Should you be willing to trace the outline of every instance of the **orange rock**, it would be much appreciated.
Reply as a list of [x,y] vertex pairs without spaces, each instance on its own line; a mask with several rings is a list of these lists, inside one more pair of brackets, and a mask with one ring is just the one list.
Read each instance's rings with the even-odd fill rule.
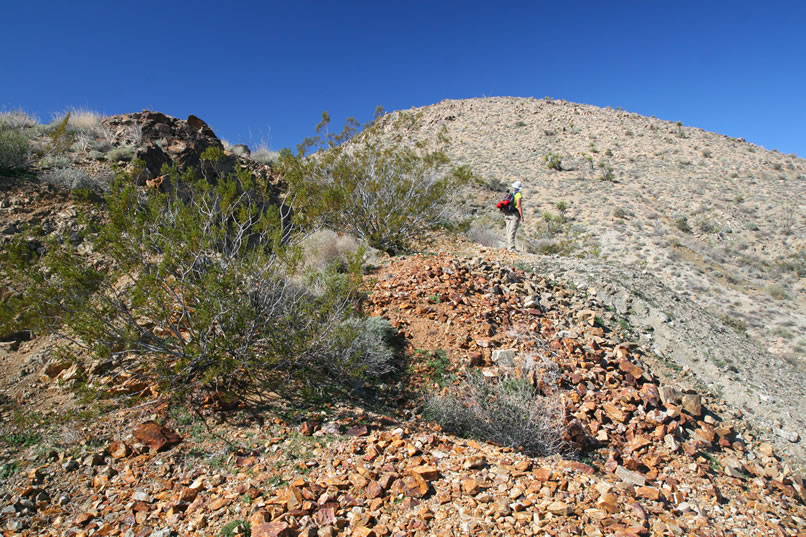
[[547,468],[539,468],[534,470],[533,474],[538,481],[545,482],[550,480],[552,475],[552,471]]
[[467,494],[472,495],[476,495],[481,489],[480,485],[477,480],[472,478],[468,478],[461,481],[462,490]]
[[622,371],[631,375],[636,379],[641,378],[643,374],[643,370],[639,367],[626,359],[620,359],[619,362],[619,367]]
[[232,500],[225,498],[219,498],[212,501],[208,505],[208,510],[212,511],[216,511],[230,504]]
[[423,498],[428,494],[429,486],[427,482],[418,474],[412,474],[403,478],[402,484],[404,493],[411,498]]
[[378,482],[373,480],[368,483],[366,491],[367,498],[372,499],[378,498],[384,495],[384,490],[382,486]]
[[256,526],[252,526],[251,531],[251,537],[290,537],[292,534],[290,527],[287,523],[280,521],[275,521],[275,522],[259,524]]
[[573,508],[569,505],[563,502],[555,501],[550,504],[546,507],[547,511],[555,515],[562,516],[567,516],[573,513]]
[[134,437],[141,443],[147,446],[154,451],[158,451],[172,447],[183,440],[176,432],[153,421],[147,421],[137,426],[133,432]]
[[601,495],[596,502],[596,506],[600,509],[606,512],[611,514],[619,512],[620,508],[618,503],[618,499],[616,495],[611,493],[607,493]]
[[129,447],[125,443],[116,441],[111,443],[108,448],[109,454],[115,459],[119,459],[124,458],[130,455],[131,451]]
[[627,415],[617,406],[611,403],[603,403],[602,407],[609,418],[613,421],[623,423],[627,420]]
[[440,476],[439,471],[435,467],[428,465],[423,465],[408,469],[409,474],[414,474],[418,475],[426,481],[432,481],[438,479]]
[[646,486],[641,487],[636,487],[636,496],[654,501],[658,501],[660,497],[660,490],[654,487]]

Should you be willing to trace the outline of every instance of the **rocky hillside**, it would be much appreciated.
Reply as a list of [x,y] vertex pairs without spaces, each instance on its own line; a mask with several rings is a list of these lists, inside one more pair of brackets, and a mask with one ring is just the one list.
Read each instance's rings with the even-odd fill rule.
[[[487,99],[449,102],[385,117],[381,124],[389,140],[444,148],[457,162],[471,165],[481,181],[466,195],[464,210],[473,217],[467,236],[427,236],[413,256],[377,257],[365,267],[363,307],[369,315],[384,318],[399,333],[394,374],[348,399],[327,393],[304,405],[274,393],[201,392],[193,404],[177,405],[167,398],[139,356],[120,355],[113,360],[60,352],[70,342],[26,330],[0,335],[0,534],[15,535],[162,537],[216,535],[267,537],[518,535],[800,535],[806,527],[804,365],[797,357],[804,300],[802,283],[803,210],[795,206],[787,233],[776,227],[781,204],[803,203],[804,162],[711,134],[649,118],[556,101]],[[200,153],[211,147],[223,150],[226,166],[245,166],[280,187],[269,167],[229,151],[198,117],[183,121],[154,112],[110,117],[60,155],[45,155],[30,174],[0,177],[0,238],[4,247],[23,232],[40,249],[52,238],[73,244],[81,255],[99,258],[79,233],[88,222],[103,223],[103,206],[86,194],[137,155],[148,163],[137,180],[146,188],[171,189],[159,172],[163,162],[184,168],[201,164]],[[483,245],[501,235],[493,206],[502,184],[516,177],[526,184],[527,218],[520,255]],[[465,399],[471,379],[503,390],[494,393],[514,408],[499,405],[460,431],[450,416],[482,404]],[[549,455],[512,447],[523,433],[513,394],[525,388],[530,395],[526,411]],[[793,336],[774,346],[762,323],[774,312]],[[722,192],[732,180],[748,198],[740,202]],[[2,281],[0,302],[19,292],[14,281]],[[690,287],[707,284],[711,294]]]
[[456,214],[471,215],[470,237],[488,245],[497,245],[503,223],[493,206],[512,181],[520,180],[524,185],[526,220],[520,232],[521,247],[528,252],[601,260],[616,266],[630,266],[654,275],[678,297],[694,301],[783,360],[803,360],[806,355],[806,175],[806,161],[794,155],[785,155],[736,139],[671,122],[622,111],[556,100],[500,97],[464,100],[445,100],[435,105],[392,113],[382,120],[386,141],[445,151],[456,164],[469,164],[481,183],[466,193],[465,203]]

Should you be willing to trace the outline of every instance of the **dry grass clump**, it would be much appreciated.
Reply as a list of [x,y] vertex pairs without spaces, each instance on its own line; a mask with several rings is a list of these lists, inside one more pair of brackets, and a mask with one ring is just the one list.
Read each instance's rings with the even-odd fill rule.
[[39,125],[39,121],[37,117],[26,112],[20,108],[13,110],[0,112],[0,127],[5,127],[11,129],[27,129],[36,127]]
[[303,251],[306,267],[317,270],[322,270],[334,262],[343,264],[348,261],[348,257],[356,254],[361,246],[358,240],[350,234],[338,233],[328,229],[323,229],[315,232],[304,239],[301,244]]
[[481,245],[487,247],[500,247],[503,243],[504,234],[500,231],[497,232],[487,227],[472,225],[465,234],[468,239]]
[[261,145],[252,151],[250,157],[252,160],[263,164],[272,164],[277,161],[280,155],[279,151],[274,151],[270,150],[267,146]]
[[68,128],[73,131],[94,132],[99,131],[103,128],[102,121],[105,116],[95,111],[84,108],[78,108],[74,107],[64,112],[54,116],[54,123],[61,121],[69,112],[70,116],[67,123]]
[[564,416],[564,408],[559,398],[554,396],[549,397],[539,394],[529,382],[514,373],[502,375],[489,381],[481,372],[473,371],[457,387],[446,395],[431,395],[426,402],[426,415],[441,425],[446,431],[463,436],[492,442],[540,456],[569,452]]

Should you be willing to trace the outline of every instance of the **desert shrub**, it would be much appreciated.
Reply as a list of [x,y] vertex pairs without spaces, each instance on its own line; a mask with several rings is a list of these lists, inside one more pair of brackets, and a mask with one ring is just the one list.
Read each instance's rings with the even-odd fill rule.
[[464,234],[468,239],[486,247],[498,247],[501,245],[503,236],[501,232],[495,232],[495,231],[485,227],[471,226],[469,230]]
[[600,180],[611,182],[615,180],[615,176],[613,168],[610,164],[604,162],[600,162],[599,165],[601,171]]
[[787,293],[785,289],[782,285],[776,283],[772,283],[765,288],[765,292],[772,298],[776,300],[783,300],[789,298]]
[[632,214],[629,210],[625,209],[622,207],[615,207],[612,212],[613,216],[618,219],[624,219],[628,218]]
[[66,126],[69,131],[75,133],[101,133],[104,129],[102,122],[105,116],[99,113],[86,108],[79,108],[73,107],[63,113],[54,115],[52,125],[58,125],[66,119]]
[[100,357],[137,356],[160,383],[163,393],[182,398],[202,386],[226,390],[273,390],[287,393],[303,385],[314,391],[366,382],[392,369],[391,352],[385,352],[387,332],[379,322],[362,320],[357,308],[361,275],[358,260],[353,257],[344,268],[303,272],[300,252],[288,223],[288,215],[269,203],[264,188],[245,170],[220,178],[212,185],[204,181],[189,182],[195,175],[191,170],[180,177],[176,169],[167,169],[170,184],[177,186],[169,193],[137,190],[130,177],[120,177],[107,194],[108,219],[102,228],[86,239],[107,261],[91,265],[69,245],[49,242],[41,259],[23,242],[14,243],[3,260],[2,267],[12,267],[27,295],[15,319],[28,327],[62,330]]
[[51,154],[53,153],[44,155],[39,161],[38,165],[40,168],[45,170],[53,168],[67,168],[72,164],[72,160],[69,156],[61,154]]
[[676,215],[673,217],[674,223],[676,228],[685,233],[691,233],[692,230],[688,221],[687,217],[683,215]]
[[503,192],[507,190],[509,186],[507,182],[499,178],[495,177],[490,179],[486,181],[485,186],[490,190],[498,192]]
[[27,167],[29,160],[29,142],[26,136],[21,132],[10,127],[0,126],[0,171],[10,171],[21,170]]
[[707,219],[700,222],[698,226],[701,232],[706,233],[717,233],[719,230],[718,226],[710,220]]
[[546,168],[555,170],[562,171],[562,159],[560,155],[556,153],[550,152],[544,156],[544,160],[546,163]]
[[529,454],[544,456],[568,451],[569,447],[564,439],[566,435],[564,408],[559,398],[541,396],[529,382],[515,375],[503,375],[494,380],[488,380],[479,372],[473,371],[452,391],[445,395],[435,394],[426,399],[426,416],[441,425],[446,431],[463,436],[493,442],[497,444],[523,450]]
[[111,150],[106,153],[106,159],[111,162],[126,161],[131,161],[135,157],[136,151],[136,146],[127,145],[111,149]]
[[417,237],[425,231],[441,225],[461,185],[470,179],[463,168],[446,171],[447,157],[441,152],[420,154],[410,149],[393,146],[383,146],[372,139],[374,131],[368,130],[363,133],[360,141],[345,145],[339,145],[353,136],[357,130],[350,125],[340,135],[328,135],[327,141],[321,140],[320,147],[328,149],[306,158],[305,151],[316,142],[301,145],[297,156],[284,150],[279,163],[289,185],[295,208],[307,226],[325,226],[335,230],[348,232],[367,242],[370,246],[389,252],[404,250]]
[[99,191],[103,188],[98,180],[91,178],[88,174],[81,170],[74,168],[67,167],[65,168],[56,168],[49,170],[40,176],[40,181],[57,187],[73,191],[80,189]]

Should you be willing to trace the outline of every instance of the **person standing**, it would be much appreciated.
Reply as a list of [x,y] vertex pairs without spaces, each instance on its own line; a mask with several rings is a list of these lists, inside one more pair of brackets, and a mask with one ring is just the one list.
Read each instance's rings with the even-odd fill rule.
[[522,186],[521,182],[516,180],[512,185],[513,191],[513,199],[510,205],[511,209],[507,212],[505,217],[506,229],[507,249],[513,252],[517,252],[515,245],[515,240],[517,231],[523,219],[522,198],[521,190]]

